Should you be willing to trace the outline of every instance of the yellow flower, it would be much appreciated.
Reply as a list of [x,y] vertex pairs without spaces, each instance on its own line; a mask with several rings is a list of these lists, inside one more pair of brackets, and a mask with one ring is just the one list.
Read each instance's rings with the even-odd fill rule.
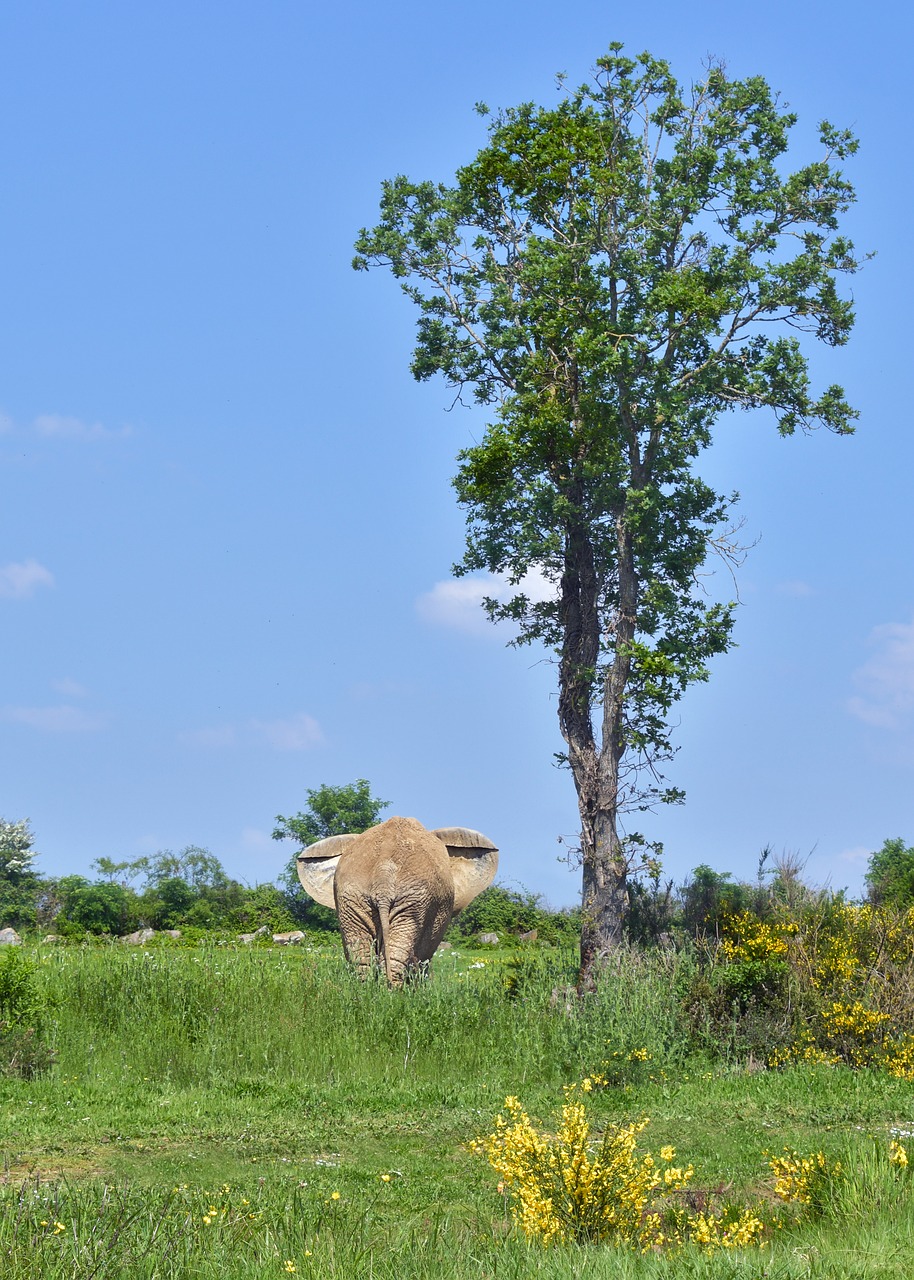
[[584,1092],[590,1092],[593,1087],[593,1083],[590,1077],[587,1077],[581,1081],[581,1087]]
[[54,1234],[57,1235],[61,1233],[66,1229],[64,1223],[55,1220],[54,1229]]
[[208,1215],[202,1217],[202,1221],[204,1225],[210,1225],[212,1218]]
[[385,1173],[380,1176],[382,1181],[387,1182],[391,1182],[391,1176],[389,1173]]
[[340,1193],[338,1190],[334,1190],[331,1194],[330,1199],[337,1202],[340,1198]]
[[671,1145],[667,1145],[660,1148],[660,1158],[667,1162],[671,1162],[675,1156],[675,1150]]
[[288,1273],[295,1273],[297,1270],[295,1263],[291,1260],[286,1260],[284,1264],[284,1270]]
[[909,1162],[907,1151],[903,1144],[894,1139],[890,1146],[890,1153],[889,1157],[891,1162],[901,1168],[906,1168]]

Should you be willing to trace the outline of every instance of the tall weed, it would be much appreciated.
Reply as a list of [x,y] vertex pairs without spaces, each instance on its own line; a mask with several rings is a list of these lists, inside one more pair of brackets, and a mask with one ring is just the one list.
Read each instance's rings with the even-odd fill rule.
[[63,949],[43,956],[40,972],[46,988],[57,996],[55,1042],[64,1075],[121,1071],[126,1049],[134,1072],[182,1083],[255,1077],[324,1081],[344,1075],[366,1086],[387,1082],[484,1078],[511,1088],[528,1075],[558,1083],[596,1070],[613,1051],[645,1050],[659,1062],[675,1054],[679,1018],[675,962],[660,954],[620,953],[596,995],[580,1001],[569,994],[576,969],[576,953],[551,951],[546,962],[534,952],[506,965],[439,956],[434,980],[392,992],[381,982],[360,983],[345,967],[339,954],[220,948],[141,951],[113,946],[102,949]]

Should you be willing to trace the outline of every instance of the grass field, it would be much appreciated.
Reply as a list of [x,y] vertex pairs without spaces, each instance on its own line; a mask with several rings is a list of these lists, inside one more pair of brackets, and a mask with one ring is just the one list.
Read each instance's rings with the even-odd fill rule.
[[[138,949],[113,946],[41,951],[37,979],[52,1002],[45,1024],[57,1058],[51,1070],[32,1079],[1,1078],[3,1181],[0,1191],[0,1277],[175,1277],[519,1277],[900,1277],[914,1274],[914,1172],[888,1163],[890,1137],[914,1132],[914,1084],[877,1071],[802,1065],[775,1072],[690,1056],[682,1047],[675,957],[623,955],[596,997],[580,1003],[564,999],[560,989],[573,977],[574,956],[555,949],[486,957],[454,952],[438,957],[434,981],[398,992],[355,982],[335,949]],[[468,1149],[472,1138],[489,1133],[506,1095],[517,1095],[542,1130],[553,1126],[566,1085],[602,1072],[610,1083],[586,1095],[596,1127],[650,1117],[643,1137],[652,1150],[669,1143],[694,1167],[694,1196],[763,1207],[775,1216],[769,1158],[787,1147],[840,1161],[844,1168],[816,1215],[773,1232],[765,1247],[706,1254],[693,1245],[670,1255],[596,1244],[543,1247],[519,1233],[488,1162]]]

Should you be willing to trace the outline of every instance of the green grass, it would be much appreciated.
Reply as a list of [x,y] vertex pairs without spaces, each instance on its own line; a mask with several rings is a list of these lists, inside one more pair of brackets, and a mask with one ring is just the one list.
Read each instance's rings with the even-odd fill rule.
[[[884,1277],[909,1275],[914,1251],[914,1180],[887,1164],[889,1129],[914,1130],[914,1087],[880,1073],[816,1067],[754,1073],[697,1060],[684,1051],[678,1013],[676,958],[623,956],[595,999],[567,1002],[561,990],[574,976],[574,956],[557,950],[481,957],[460,951],[438,957],[434,981],[399,992],[355,982],[335,950],[137,949],[113,946],[42,951],[37,977],[54,1002],[47,1031],[57,1055],[53,1070],[30,1081],[1,1077],[3,1181],[0,1191],[0,1277],[280,1277],[287,1260],[308,1277],[598,1277]],[[536,1123],[548,1128],[563,1100],[563,1085],[603,1068],[614,1083],[590,1097],[596,1124],[651,1116],[645,1139],[652,1150],[667,1142],[696,1167],[695,1186],[735,1201],[771,1197],[765,1152],[824,1150],[847,1169],[823,1218],[781,1231],[764,1252],[641,1257],[604,1246],[540,1250],[517,1235],[488,1165],[466,1149],[471,1138],[489,1131],[506,1093],[517,1094]],[[642,1048],[650,1055],[644,1063],[628,1057]]]

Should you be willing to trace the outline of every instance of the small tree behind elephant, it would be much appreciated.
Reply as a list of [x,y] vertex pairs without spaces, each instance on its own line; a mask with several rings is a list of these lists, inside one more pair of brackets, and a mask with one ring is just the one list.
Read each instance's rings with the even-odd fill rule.
[[498,864],[498,850],[490,840],[475,830],[454,827],[428,831],[416,819],[395,817],[359,835],[335,835],[307,848],[298,857],[299,878],[305,890],[321,904],[334,907],[338,913],[346,956],[364,979],[375,960],[383,966],[389,985],[400,986],[406,973],[431,960],[453,915],[468,905],[493,880]]

